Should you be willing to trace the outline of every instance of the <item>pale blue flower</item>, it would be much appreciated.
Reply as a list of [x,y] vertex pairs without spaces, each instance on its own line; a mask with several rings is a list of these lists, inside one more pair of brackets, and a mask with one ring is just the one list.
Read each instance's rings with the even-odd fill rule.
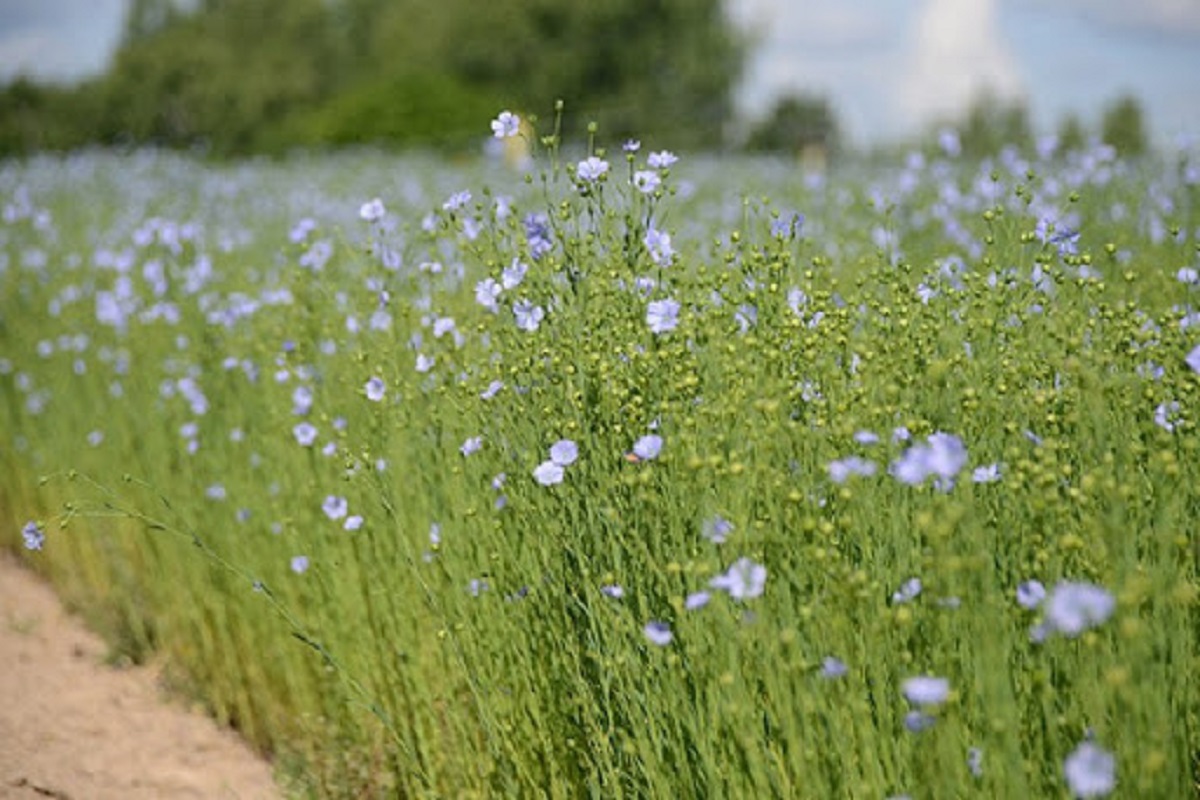
[[751,559],[743,557],[729,567],[726,573],[712,578],[709,583],[710,588],[726,591],[733,599],[740,600],[752,599],[761,596],[765,588],[767,573],[765,566],[755,563]]
[[1079,798],[1092,798],[1108,796],[1116,787],[1116,763],[1113,755],[1091,741],[1083,741],[1064,761],[1064,774],[1069,788],[1073,795]]
[[856,432],[853,436],[854,441],[863,445],[872,445],[876,444],[881,440],[877,433],[867,430],[861,430]]
[[1160,403],[1156,408],[1154,414],[1154,423],[1169,433],[1174,432],[1179,421],[1180,405],[1179,401],[1171,401]]
[[436,359],[422,354],[418,354],[416,360],[415,368],[418,373],[426,373],[433,369],[436,363]]
[[945,702],[949,694],[950,687],[948,679],[934,676],[918,676],[904,680],[902,684],[902,690],[907,700],[914,705],[923,706],[939,705]]
[[528,270],[528,266],[519,260],[518,258],[514,258],[509,266],[502,270],[501,283],[503,289],[508,290],[514,289],[521,284]]
[[841,484],[854,475],[868,477],[874,475],[878,466],[872,461],[856,456],[850,456],[845,458],[831,462],[828,466],[828,472],[831,480],[836,483]]
[[491,122],[491,127],[494,138],[500,139],[518,136],[520,131],[520,117],[507,110],[501,111],[496,119]]
[[24,526],[22,530],[23,544],[26,549],[32,551],[39,551],[43,549],[45,537],[42,527],[36,521],[28,521]]
[[936,722],[935,717],[923,711],[917,710],[911,710],[905,714],[904,723],[906,729],[912,733],[920,733],[933,727]]
[[904,582],[898,590],[893,594],[892,598],[893,604],[903,604],[911,601],[921,594],[923,587],[921,579],[917,577],[913,577]]
[[631,181],[634,187],[643,194],[651,194],[658,190],[662,184],[662,180],[660,176],[657,172],[650,170],[638,170],[633,175]]
[[992,463],[992,464],[981,466],[974,469],[972,475],[973,482],[979,484],[998,482],[1001,478],[1001,472],[999,463]]
[[536,481],[543,486],[549,486],[561,483],[564,477],[564,468],[553,461],[549,460],[541,463],[532,473]]
[[563,439],[552,445],[549,452],[551,461],[561,467],[565,467],[573,463],[578,458],[578,446],[574,441],[567,439]]
[[655,169],[664,169],[669,167],[678,161],[678,157],[669,151],[662,151],[650,153],[647,160],[648,165]]
[[670,234],[650,227],[645,235],[643,241],[654,263],[663,267],[670,266],[676,254],[672,247]]
[[483,441],[483,436],[468,437],[460,447],[460,452],[465,458],[482,449]]
[[377,197],[365,203],[360,207],[359,214],[360,218],[365,221],[371,223],[377,222],[385,216],[386,210],[380,198]]
[[492,380],[484,391],[479,394],[480,398],[484,400],[492,400],[504,387],[503,381],[497,380]]
[[640,140],[628,139],[622,144],[622,150],[627,153],[635,153],[639,151],[641,146]]
[[838,658],[831,656],[827,656],[822,659],[821,677],[831,680],[839,679],[848,673],[848,668],[846,664]]
[[329,495],[325,499],[322,505],[322,510],[330,520],[336,521],[344,518],[348,513],[348,501],[343,497],[333,495]]
[[1184,267],[1178,270],[1176,274],[1176,279],[1180,282],[1186,285],[1192,285],[1200,283],[1200,272],[1194,268]]
[[1112,594],[1102,587],[1093,584],[1080,582],[1060,582],[1055,587],[1046,605],[1046,623],[1051,630],[1073,638],[1090,628],[1103,624],[1115,611],[1115,599]]
[[711,542],[715,544],[721,544],[725,542],[727,537],[734,529],[733,524],[726,519],[720,516],[715,516],[704,521],[702,525],[702,535]]
[[458,211],[470,203],[472,199],[472,194],[468,189],[452,194],[442,205],[443,210],[450,212]]
[[530,301],[522,299],[513,304],[513,311],[518,328],[532,333],[537,330],[545,316],[545,312],[543,308],[534,304]]
[[608,162],[595,156],[591,156],[586,159],[578,163],[576,172],[578,179],[588,182],[595,182],[608,172],[609,166]]
[[643,630],[645,636],[651,643],[661,647],[670,644],[673,638],[673,634],[670,627],[667,623],[658,621],[651,621],[646,624]]
[[974,777],[979,778],[983,776],[983,762],[984,754],[982,749],[977,747],[971,747],[968,751],[967,762],[968,768]]
[[1195,373],[1200,374],[1200,345],[1198,345],[1185,357],[1185,362]]
[[685,599],[684,606],[686,610],[691,611],[698,610],[704,607],[710,602],[711,596],[709,592],[703,590],[688,594]]
[[379,402],[384,398],[386,390],[386,385],[382,379],[378,377],[371,377],[366,383],[364,388],[367,399],[373,402]]
[[1043,584],[1039,581],[1035,579],[1023,582],[1018,585],[1016,592],[1016,598],[1019,605],[1028,610],[1033,610],[1039,607],[1046,597],[1046,590]]
[[660,334],[669,332],[677,328],[680,305],[676,300],[668,299],[652,301],[648,304],[646,314],[646,321],[652,333]]
[[632,450],[633,453],[640,461],[651,460],[657,457],[661,451],[663,445],[663,441],[662,437],[656,434],[649,434],[639,438],[635,443]]
[[310,565],[310,561],[308,557],[304,555],[297,555],[292,558],[290,562],[290,567],[293,572],[297,574],[304,574],[308,569]]
[[624,597],[625,591],[620,585],[613,584],[602,586],[600,590],[605,596],[615,599],[620,599]]

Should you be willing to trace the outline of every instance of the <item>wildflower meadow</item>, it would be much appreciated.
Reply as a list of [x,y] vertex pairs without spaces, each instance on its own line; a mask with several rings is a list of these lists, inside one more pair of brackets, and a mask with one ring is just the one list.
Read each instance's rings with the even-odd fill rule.
[[42,156],[0,164],[0,487],[0,540],[52,579],[126,659],[163,661],[174,684],[276,759],[283,786],[299,797],[796,798],[1188,798],[1200,792],[1200,148],[1186,143],[1154,157],[1124,162],[1102,145],[1060,153],[1052,143],[978,163],[960,157],[953,135],[897,160],[807,174],[791,162],[703,157],[632,142],[538,140],[514,113],[491,121],[492,141],[531,136],[536,147],[524,168],[367,152],[221,164],[155,151]]

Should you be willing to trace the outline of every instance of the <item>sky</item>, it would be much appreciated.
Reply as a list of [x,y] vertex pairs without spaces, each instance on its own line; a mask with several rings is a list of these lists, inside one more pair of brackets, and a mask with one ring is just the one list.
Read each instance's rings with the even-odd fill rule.
[[[788,91],[822,94],[831,98],[852,142],[870,144],[911,134],[958,113],[985,86],[1001,96],[1025,99],[1038,129],[1049,132],[1068,111],[1079,114],[1086,124],[1094,124],[1104,104],[1123,92],[1133,92],[1143,101],[1153,133],[1163,142],[1182,134],[1200,134],[1200,0],[726,0],[730,15],[755,41],[739,95],[739,107],[749,116],[765,114],[774,98]],[[103,71],[118,38],[126,0],[0,0],[0,81],[22,72],[46,79],[68,81]]]

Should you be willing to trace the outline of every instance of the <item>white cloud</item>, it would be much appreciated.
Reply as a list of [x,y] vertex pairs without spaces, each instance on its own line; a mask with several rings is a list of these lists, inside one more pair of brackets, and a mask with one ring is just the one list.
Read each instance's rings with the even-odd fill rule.
[[982,91],[990,91],[1001,97],[1016,97],[1024,94],[1023,80],[998,23],[996,0],[925,0],[907,45],[905,70],[896,96],[897,104],[896,112],[902,116],[906,127],[910,128],[940,117],[957,115]]

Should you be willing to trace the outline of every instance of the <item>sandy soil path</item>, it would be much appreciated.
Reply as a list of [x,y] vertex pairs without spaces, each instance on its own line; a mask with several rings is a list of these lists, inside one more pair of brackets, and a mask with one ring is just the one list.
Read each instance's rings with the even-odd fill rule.
[[19,800],[125,800],[224,799],[255,800],[280,798],[268,764],[254,754],[230,731],[220,730],[211,720],[187,711],[163,698],[154,669],[144,668],[116,669],[103,665],[104,643],[66,613],[51,590],[8,555],[0,552],[0,798]]

